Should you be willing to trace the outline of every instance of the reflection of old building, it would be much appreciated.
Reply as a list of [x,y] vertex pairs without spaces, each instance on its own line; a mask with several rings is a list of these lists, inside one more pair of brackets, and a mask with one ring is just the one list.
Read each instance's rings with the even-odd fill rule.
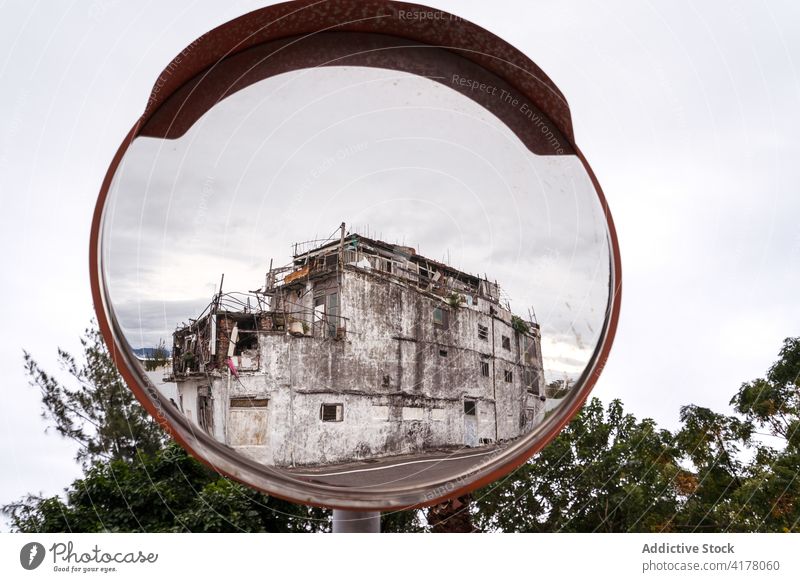
[[327,243],[308,244],[309,250],[297,249],[291,266],[270,270],[264,289],[246,297],[219,294],[200,318],[174,333],[174,372],[181,410],[216,438],[265,463],[281,466],[316,465],[428,450],[494,443],[516,438],[543,417],[544,389],[538,325],[512,315],[500,300],[498,285],[420,256],[414,250],[355,235],[345,235],[344,225],[340,236]]

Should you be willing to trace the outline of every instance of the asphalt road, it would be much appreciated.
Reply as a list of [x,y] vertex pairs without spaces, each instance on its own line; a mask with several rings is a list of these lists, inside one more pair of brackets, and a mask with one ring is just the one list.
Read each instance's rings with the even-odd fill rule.
[[419,482],[444,481],[472,472],[484,461],[496,455],[504,446],[486,446],[478,448],[455,451],[444,451],[413,455],[396,456],[360,462],[314,468],[305,467],[285,470],[294,476],[310,482],[359,489],[367,489],[387,486],[412,485]]

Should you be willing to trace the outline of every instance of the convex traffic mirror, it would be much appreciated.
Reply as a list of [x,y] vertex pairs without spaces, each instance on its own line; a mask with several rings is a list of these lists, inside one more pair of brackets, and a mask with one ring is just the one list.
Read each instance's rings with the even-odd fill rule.
[[478,26],[431,8],[402,3],[337,1],[279,3],[212,30],[186,48],[160,75],[144,113],[118,151],[101,190],[92,231],[92,284],[101,327],[127,383],[150,412],[190,451],[215,469],[257,488],[294,501],[350,509],[386,509],[424,505],[461,494],[506,474],[553,438],[577,410],[595,382],[612,342],[619,307],[620,261],[612,221],[600,187],[574,142],[567,101],[549,78],[519,51]]

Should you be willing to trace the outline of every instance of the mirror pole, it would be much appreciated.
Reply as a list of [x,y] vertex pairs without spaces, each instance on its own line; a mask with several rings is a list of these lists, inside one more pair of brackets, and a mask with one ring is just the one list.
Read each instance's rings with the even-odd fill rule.
[[333,509],[333,533],[380,533],[380,512],[374,511],[356,511]]

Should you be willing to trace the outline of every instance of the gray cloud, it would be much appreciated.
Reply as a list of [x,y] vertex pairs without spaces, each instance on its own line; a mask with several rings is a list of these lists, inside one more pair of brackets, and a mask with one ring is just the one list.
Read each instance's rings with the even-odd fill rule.
[[576,357],[588,358],[602,328],[608,293],[608,252],[606,227],[592,185],[575,157],[541,157],[530,153],[500,121],[467,98],[433,81],[391,71],[348,67],[287,74],[263,81],[225,100],[176,141],[139,138],[130,149],[115,180],[106,229],[108,275],[112,297],[123,306],[118,315],[143,340],[170,329],[168,317],[185,320],[198,303],[182,299],[212,292],[221,272],[226,273],[226,289],[249,290],[259,287],[271,256],[280,264],[288,262],[290,243],[330,234],[342,219],[373,236],[416,246],[419,253],[498,280],[516,313],[534,309],[554,349],[547,368],[562,366],[574,373]]

